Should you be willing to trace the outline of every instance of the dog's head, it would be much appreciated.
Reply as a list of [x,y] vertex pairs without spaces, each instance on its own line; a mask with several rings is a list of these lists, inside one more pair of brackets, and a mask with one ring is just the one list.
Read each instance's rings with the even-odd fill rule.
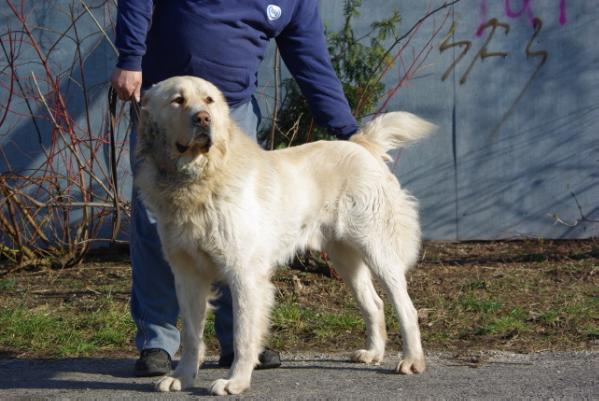
[[155,85],[144,94],[141,110],[136,152],[139,159],[150,160],[160,172],[169,174],[178,173],[189,178],[198,178],[208,163],[213,153],[218,153],[222,157],[230,128],[229,109],[222,93],[212,84],[200,78],[188,76],[169,78]]

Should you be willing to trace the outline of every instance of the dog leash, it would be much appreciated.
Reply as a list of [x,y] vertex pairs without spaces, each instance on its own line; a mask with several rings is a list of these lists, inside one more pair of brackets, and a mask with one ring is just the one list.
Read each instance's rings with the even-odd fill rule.
[[118,175],[117,168],[116,147],[115,134],[117,119],[116,117],[117,93],[111,85],[108,92],[109,118],[109,141],[110,147],[109,160],[110,176],[113,188],[113,208],[112,231],[112,242],[116,241],[120,229],[121,219],[121,211],[119,205],[119,198]]
[[[109,119],[109,143],[110,147],[109,160],[109,166],[111,182],[114,188],[113,203],[112,242],[116,241],[121,224],[121,210],[119,206],[119,197],[118,176],[116,150],[116,143],[115,136],[117,122],[116,113],[116,109],[118,97],[115,89],[110,85],[108,93]],[[134,126],[139,120],[141,107],[141,103],[132,98],[131,100],[132,108],[131,118],[135,120]]]

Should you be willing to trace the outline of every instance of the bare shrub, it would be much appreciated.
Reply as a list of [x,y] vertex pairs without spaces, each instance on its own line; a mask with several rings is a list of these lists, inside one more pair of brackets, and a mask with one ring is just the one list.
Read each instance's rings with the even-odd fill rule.
[[[110,168],[111,164],[104,155],[109,143],[109,131],[105,116],[98,124],[96,116],[98,108],[93,106],[98,96],[105,100],[106,82],[92,84],[94,77],[86,64],[90,55],[100,46],[113,46],[109,38],[113,25],[115,2],[106,0],[87,3],[83,0],[35,2],[5,0],[11,25],[5,26],[0,36],[0,158],[2,169],[0,180],[0,257],[9,262],[3,272],[33,265],[52,266],[68,266],[78,263],[93,243],[99,241],[118,243],[122,217],[128,215],[129,205],[119,194],[115,172]],[[126,141],[114,142],[116,165],[126,149]],[[28,159],[27,166],[14,167],[14,161]],[[41,21],[50,21],[47,26],[37,24]],[[27,150],[22,149],[21,143],[28,143]],[[30,128],[23,134],[22,126]]]

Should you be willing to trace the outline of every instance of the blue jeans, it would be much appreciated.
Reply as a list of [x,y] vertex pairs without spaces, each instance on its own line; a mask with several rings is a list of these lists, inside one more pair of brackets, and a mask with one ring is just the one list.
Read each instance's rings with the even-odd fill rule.
[[[132,195],[132,211],[130,241],[130,248],[132,267],[132,281],[131,314],[137,327],[136,342],[137,349],[159,348],[164,350],[174,357],[180,345],[180,334],[176,327],[179,310],[172,273],[163,256],[154,218],[146,209],[134,188]],[[215,307],[215,330],[220,346],[221,355],[233,354],[233,322],[231,294],[227,286],[218,283],[215,288],[221,295],[212,303]],[[252,97],[252,101],[231,109],[231,117],[243,131],[255,140],[260,117],[260,112],[256,101]],[[136,134],[135,123],[131,133],[131,167],[135,175],[134,160],[134,147]]]

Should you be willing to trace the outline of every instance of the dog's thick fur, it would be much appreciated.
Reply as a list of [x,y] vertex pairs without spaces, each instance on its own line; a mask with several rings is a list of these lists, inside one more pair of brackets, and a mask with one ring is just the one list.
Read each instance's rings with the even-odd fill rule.
[[230,287],[233,299],[235,358],[228,377],[214,382],[211,387],[212,394],[238,394],[249,388],[252,373],[266,333],[274,297],[270,280],[274,267],[289,261],[298,250],[309,248],[326,250],[337,271],[352,289],[365,319],[368,335],[366,348],[353,353],[352,360],[365,363],[378,363],[383,360],[386,337],[383,304],[373,287],[372,275],[380,280],[387,291],[399,317],[404,341],[403,357],[395,370],[406,374],[423,372],[425,365],[416,312],[407,292],[405,272],[416,263],[420,245],[420,232],[416,201],[403,189],[385,164],[388,149],[400,147],[427,134],[434,126],[413,115],[400,112],[386,114],[369,123],[349,141],[318,142],[276,151],[265,152],[231,122],[225,99],[215,86],[196,77],[175,77],[157,84],[146,93],[142,107],[136,155],[139,163],[135,181],[145,203],[155,215],[164,253],[174,273],[177,294],[184,323],[182,358],[173,375],[164,377],[155,385],[158,391],[175,391],[192,385],[203,357],[204,348],[202,338],[211,285],[216,280],[224,280]]

